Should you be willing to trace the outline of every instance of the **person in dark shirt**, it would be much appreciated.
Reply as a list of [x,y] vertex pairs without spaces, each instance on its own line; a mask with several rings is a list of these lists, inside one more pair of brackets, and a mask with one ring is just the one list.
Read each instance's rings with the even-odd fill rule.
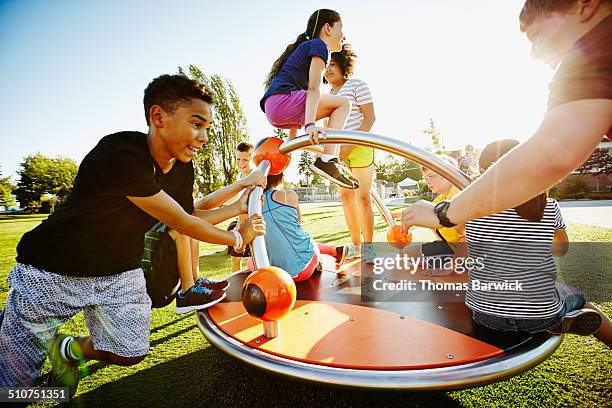
[[[137,132],[120,132],[105,137],[83,158],[70,196],[49,218],[23,236],[17,247],[17,264],[8,277],[10,290],[2,315],[0,330],[0,388],[11,386],[32,386],[43,365],[46,352],[50,353],[52,369],[48,384],[68,386],[73,394],[78,384],[80,362],[93,359],[120,365],[134,365],[147,355],[149,346],[151,301],[147,293],[141,263],[145,234],[158,220],[182,234],[198,240],[241,248],[259,234],[266,233],[262,217],[252,216],[235,232],[218,229],[213,224],[238,215],[238,205],[207,211],[194,210],[193,199],[194,171],[191,160],[207,141],[207,129],[212,119],[212,95],[204,86],[182,75],[163,75],[151,81],[144,93],[145,116],[149,129],[148,134]],[[82,309],[91,335],[77,338],[57,334],[58,327]],[[237,187],[227,191],[229,197],[240,191]]]
[[[199,266],[199,241],[170,228],[161,222],[157,222],[145,235],[144,251],[140,267],[144,270],[148,293],[152,303],[152,308],[159,308],[164,307],[176,299],[176,313],[180,314],[207,308],[223,300],[226,295],[226,290],[230,284],[228,280],[214,281],[200,275]],[[251,186],[262,184],[267,179],[260,171],[252,171],[248,175],[232,184],[209,194],[195,203],[196,213],[202,213],[197,210],[212,210],[222,205],[228,207],[222,212],[218,212],[215,222],[224,221],[229,214],[241,214],[243,221],[248,217],[244,213],[248,207],[247,202]],[[248,189],[244,194],[234,194],[237,189],[241,190]],[[244,252],[249,252],[247,246]]]
[[[479,178],[450,201],[444,201],[436,205],[426,201],[419,201],[402,212],[402,224],[406,230],[413,225],[432,228],[449,227],[518,206],[544,191],[579,167],[591,154],[606,134],[609,139],[612,134],[612,0],[527,0],[520,14],[521,29],[532,43],[532,56],[558,68],[549,87],[548,109],[537,131],[525,142],[516,147],[492,166]],[[518,179],[525,181],[518,185],[514,181]],[[514,186],[510,190],[499,186]],[[542,158],[555,158],[548,161]]]

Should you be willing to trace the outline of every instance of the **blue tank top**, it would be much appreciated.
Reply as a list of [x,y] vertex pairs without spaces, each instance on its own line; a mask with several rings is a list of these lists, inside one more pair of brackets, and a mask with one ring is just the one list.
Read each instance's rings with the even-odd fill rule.
[[266,223],[266,235],[264,236],[270,265],[279,267],[283,269],[293,277],[298,275],[310,261],[314,253],[314,244],[310,235],[304,231],[298,221],[297,208],[276,202],[272,199],[272,195],[277,190],[268,190],[264,192],[265,197],[265,201],[262,214]]

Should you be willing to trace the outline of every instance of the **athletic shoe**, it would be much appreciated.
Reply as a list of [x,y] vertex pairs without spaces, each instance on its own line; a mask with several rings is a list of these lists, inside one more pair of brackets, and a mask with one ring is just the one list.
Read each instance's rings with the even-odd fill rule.
[[369,243],[370,244],[363,244],[362,249],[363,247],[364,256],[366,264],[373,264],[377,256],[374,249],[373,244]]
[[194,284],[187,293],[183,293],[181,289],[177,294],[176,299],[176,313],[179,314],[187,313],[192,311],[207,308],[219,302],[225,298],[226,294],[223,290],[212,290],[204,286]]
[[80,369],[81,364],[85,360],[76,361],[65,359],[62,355],[60,349],[65,346],[65,343],[71,336],[63,334],[59,334],[54,337],[49,353],[49,357],[52,367],[47,379],[47,387],[68,387],[69,397],[72,398],[76,393],[81,376]]
[[337,264],[342,264],[348,251],[346,245],[341,245],[343,246],[338,246],[335,248],[336,254],[334,257]]
[[320,157],[316,159],[314,163],[310,165],[310,169],[315,173],[342,187],[350,189],[357,189],[359,186],[359,182],[351,176],[344,166],[339,162],[337,158],[333,158],[326,162],[324,162]]
[[601,316],[595,310],[589,309],[582,309],[573,311],[566,314],[557,325],[548,330],[552,334],[571,333],[586,336],[593,334],[599,330],[601,323]]
[[199,279],[194,282],[198,285],[207,287],[208,289],[215,290],[225,290],[230,286],[230,282],[226,280],[218,281],[211,280],[205,277],[200,277]]
[[350,243],[346,245],[347,249],[346,251],[345,260],[349,260],[357,258],[361,256],[360,251],[353,243]]

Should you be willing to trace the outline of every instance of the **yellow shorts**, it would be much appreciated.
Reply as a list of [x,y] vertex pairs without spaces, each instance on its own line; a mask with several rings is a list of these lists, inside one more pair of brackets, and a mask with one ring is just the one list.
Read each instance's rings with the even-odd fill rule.
[[371,166],[374,162],[374,149],[370,147],[361,146],[357,146],[350,154],[345,161],[349,168],[363,168]]

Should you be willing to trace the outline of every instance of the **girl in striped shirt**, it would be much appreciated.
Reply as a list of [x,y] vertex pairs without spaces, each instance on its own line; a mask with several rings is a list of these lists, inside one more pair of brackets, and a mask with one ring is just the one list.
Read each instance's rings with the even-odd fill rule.
[[[339,157],[349,168],[352,175],[359,183],[359,187],[355,189],[340,188],[340,197],[343,204],[344,215],[351,237],[352,243],[348,245],[347,260],[359,256],[361,249],[361,236],[363,235],[364,244],[363,251],[366,263],[372,263],[376,256],[371,244],[373,237],[374,218],[371,199],[371,190],[374,173],[374,149],[370,147],[345,144],[340,146]],[[349,44],[343,44],[341,52],[332,52],[330,62],[325,71],[324,82],[331,84],[331,94],[348,98],[351,103],[351,110],[345,125],[343,129],[369,132],[375,121],[374,105],[372,96],[366,82],[352,77],[354,70],[357,56]]]
[[[556,283],[556,268],[552,255],[564,255],[567,250],[567,236],[558,203],[544,193],[517,207],[471,221],[465,225],[470,258],[483,260],[483,267],[470,269],[470,285],[466,295],[466,305],[472,310],[474,322],[495,330],[537,332],[548,331],[555,334],[568,333],[587,335],[593,334],[608,346],[612,345],[612,324],[605,314],[586,301],[584,295],[575,288]],[[517,140],[507,139],[494,142],[485,147],[478,160],[482,173],[503,155],[519,144]],[[504,282],[516,282],[514,289],[502,287]],[[496,287],[501,289],[480,290],[476,287]],[[553,246],[553,242],[562,244]]]

